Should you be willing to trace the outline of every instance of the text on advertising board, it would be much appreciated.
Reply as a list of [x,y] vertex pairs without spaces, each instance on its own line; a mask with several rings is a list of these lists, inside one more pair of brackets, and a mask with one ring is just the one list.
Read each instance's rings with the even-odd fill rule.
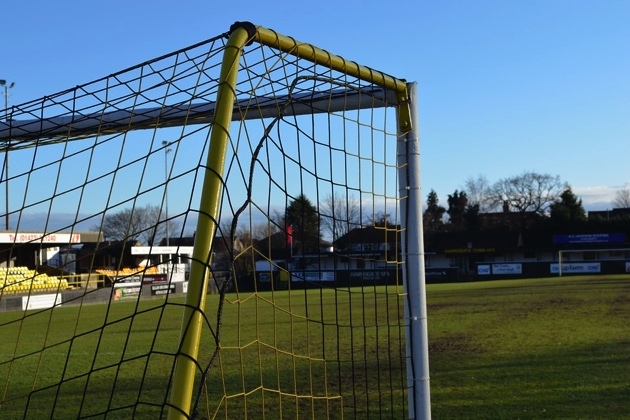
[[2,233],[0,236],[0,243],[27,243],[31,242],[42,243],[81,243],[81,235],[77,233],[71,234],[65,234],[61,233],[45,235],[41,233],[20,233],[16,234],[10,233]]

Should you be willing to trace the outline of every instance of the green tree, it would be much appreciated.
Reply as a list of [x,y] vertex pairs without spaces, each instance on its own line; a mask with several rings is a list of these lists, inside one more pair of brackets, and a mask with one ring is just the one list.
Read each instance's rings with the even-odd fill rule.
[[285,212],[284,223],[286,227],[291,227],[293,245],[298,250],[301,246],[306,252],[310,252],[319,250],[320,236],[320,218],[317,209],[305,195],[301,194],[292,201],[287,207]]
[[423,214],[423,222],[425,231],[429,232],[434,231],[432,232],[439,231],[443,227],[443,223],[442,219],[444,214],[446,211],[445,207],[439,205],[439,200],[436,192],[432,189],[428,195],[426,203],[427,207]]
[[464,217],[466,229],[470,231],[476,231],[480,229],[479,222],[479,217],[478,217],[480,210],[480,204],[468,204],[466,208]]
[[565,225],[583,222],[586,221],[586,214],[582,204],[582,200],[575,196],[570,187],[567,187],[562,193],[557,201],[550,205],[550,217],[552,222]]
[[466,212],[468,201],[467,194],[463,191],[460,192],[456,189],[453,194],[449,194],[447,200],[448,204],[448,208],[447,213],[449,216],[449,224],[452,229],[456,230],[460,230],[465,228],[466,224]]

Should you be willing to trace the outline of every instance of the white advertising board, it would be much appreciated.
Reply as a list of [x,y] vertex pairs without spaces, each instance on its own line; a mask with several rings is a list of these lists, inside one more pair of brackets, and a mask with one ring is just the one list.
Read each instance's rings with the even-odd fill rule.
[[59,244],[77,243],[81,243],[81,235],[77,233],[71,234],[66,234],[60,233],[43,235],[43,233],[0,233],[0,243],[27,243],[31,242],[38,243],[61,243]]
[[481,264],[477,266],[477,274],[480,275],[490,275],[491,273],[491,266],[486,264],[482,265]]
[[[593,262],[587,262],[583,263],[562,263],[562,274],[577,273],[601,273],[601,264]],[[554,263],[550,265],[550,272],[553,274],[559,274],[559,263]]]
[[335,281],[335,275],[333,271],[312,271],[310,272],[299,272],[291,274],[291,280],[295,282],[296,281],[319,282],[320,281]]
[[26,296],[22,298],[22,310],[39,309],[50,308],[56,305],[61,305],[62,301],[61,298],[61,294],[45,294],[41,295],[34,295]]
[[518,275],[522,274],[522,264],[518,263],[513,263],[509,264],[492,264],[492,274],[497,275],[509,275],[511,274]]

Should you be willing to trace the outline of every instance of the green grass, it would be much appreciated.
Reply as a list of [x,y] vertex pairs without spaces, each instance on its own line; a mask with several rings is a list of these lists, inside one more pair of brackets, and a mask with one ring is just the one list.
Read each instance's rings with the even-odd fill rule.
[[[232,418],[259,417],[264,412],[269,418],[305,416],[316,417],[327,412],[334,418],[341,412],[364,417],[369,412],[390,412],[404,409],[405,378],[404,343],[401,333],[402,298],[394,287],[339,291],[323,290],[265,293],[229,297],[222,314],[220,333],[221,350],[208,374],[202,393],[200,408],[202,416],[226,415]],[[27,417],[47,417],[72,418],[82,416],[99,415],[107,410],[115,410],[114,417],[154,418],[162,414],[161,407],[167,399],[168,382],[177,348],[183,303],[182,298],[163,301],[120,302],[112,305],[58,308],[52,311],[31,312],[24,318],[22,313],[0,313],[0,334],[8,338],[0,343],[0,378],[6,378],[0,385],[7,388],[0,411],[1,418],[21,417],[28,405]],[[208,366],[215,349],[217,296],[209,296],[207,306],[208,319],[199,356],[200,372]]]
[[600,276],[555,278],[521,281],[503,281],[431,286],[428,293],[431,366],[432,407],[435,418],[628,418],[630,394],[630,276]]
[[[630,276],[599,276],[427,285],[428,299],[432,412],[434,418],[627,418],[630,395]],[[236,295],[229,295],[220,323],[221,350],[201,390],[200,415],[210,417],[249,418],[325,418],[360,418],[377,417],[406,418],[406,381],[402,310],[403,298],[395,287],[342,290],[317,290]],[[57,308],[52,311],[0,313],[0,418],[73,418],[92,415],[99,417],[107,410],[114,410],[107,418],[158,418],[162,415],[179,334],[183,299],[149,299],[139,302],[119,302],[115,304]],[[217,296],[208,297],[208,319],[200,352],[200,371],[206,368],[215,349]]]

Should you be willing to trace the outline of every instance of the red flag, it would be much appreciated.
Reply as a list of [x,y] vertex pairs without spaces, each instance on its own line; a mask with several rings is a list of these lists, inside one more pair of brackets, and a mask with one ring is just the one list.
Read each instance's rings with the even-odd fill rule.
[[292,225],[288,225],[286,229],[286,239],[287,245],[292,245],[292,238],[293,230]]

